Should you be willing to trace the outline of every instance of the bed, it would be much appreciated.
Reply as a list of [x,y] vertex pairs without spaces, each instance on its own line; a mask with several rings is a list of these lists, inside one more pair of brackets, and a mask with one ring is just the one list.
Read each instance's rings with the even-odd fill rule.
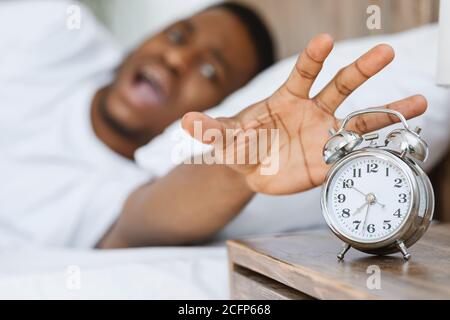
[[[274,203],[272,198],[263,196],[258,205],[248,205],[245,212],[227,226],[218,236],[218,242],[207,246],[189,247],[163,247],[117,250],[92,250],[45,248],[0,249],[0,299],[212,299],[228,299],[227,255],[223,240],[261,233],[283,232],[306,228],[324,227],[318,204],[319,188],[301,195],[279,198],[276,212],[265,204]],[[395,77],[400,67],[392,66],[390,88],[381,95],[371,89],[384,80],[376,77],[346,102],[342,112],[348,112],[354,106],[363,107],[358,101],[376,105],[384,101],[411,94],[416,90],[431,95],[429,117],[417,122],[424,126],[425,136],[432,140],[433,164],[437,163],[445,153],[450,129],[447,125],[450,119],[450,93],[433,85],[433,64],[430,62],[423,67],[429,68],[423,72],[405,71]],[[286,78],[295,58],[288,58],[256,79],[246,88],[227,99],[224,104],[211,111],[212,115],[231,114],[235,112],[237,107],[251,103],[268,94]],[[163,175],[171,166],[167,165],[170,154],[166,144],[179,124],[174,124],[155,143],[144,148],[138,153],[138,161]],[[337,68],[363,50],[384,38],[372,38],[359,41],[350,41],[338,46],[335,51],[344,58],[334,58],[325,67],[317,86],[321,86]],[[399,59],[409,59],[422,53],[430,57],[434,55],[433,51],[423,53],[424,44],[411,53],[411,48],[399,41],[396,48]],[[149,155],[157,153],[165,155],[151,162]],[[425,42],[427,37],[422,28],[419,32]],[[410,39],[418,35],[409,34]]]

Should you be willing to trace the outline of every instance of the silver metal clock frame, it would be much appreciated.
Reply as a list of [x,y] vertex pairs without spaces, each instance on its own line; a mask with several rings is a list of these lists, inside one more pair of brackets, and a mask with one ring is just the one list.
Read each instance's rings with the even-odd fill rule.
[[[336,162],[336,163],[328,173],[323,187],[321,200],[322,212],[327,223],[333,233],[344,242],[344,246],[342,250],[338,255],[338,259],[342,260],[346,252],[352,247],[366,253],[381,255],[401,252],[407,261],[410,257],[407,248],[414,244],[426,231],[432,219],[434,208],[434,195],[432,186],[427,175],[416,162],[405,155],[394,151],[374,148],[363,148],[349,154]],[[365,156],[375,157],[394,163],[401,168],[409,180],[411,187],[411,197],[410,206],[407,216],[394,233],[375,241],[370,241],[358,240],[340,232],[329,212],[327,199],[331,182],[335,174],[346,164],[350,161]]]

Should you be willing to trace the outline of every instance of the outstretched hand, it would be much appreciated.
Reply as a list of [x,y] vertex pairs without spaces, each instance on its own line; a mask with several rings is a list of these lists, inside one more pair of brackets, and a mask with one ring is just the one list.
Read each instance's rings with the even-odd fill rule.
[[[328,129],[338,127],[339,121],[334,115],[336,110],[349,95],[367,80],[381,70],[393,60],[394,52],[390,46],[383,44],[374,47],[351,64],[340,70],[330,82],[314,97],[309,96],[311,88],[333,46],[333,40],[329,35],[321,34],[312,39],[297,61],[294,68],[286,82],[271,96],[243,110],[233,117],[213,119],[201,113],[192,112],[185,115],[182,122],[183,127],[194,137],[194,125],[197,120],[202,124],[203,131],[210,129],[220,130],[225,137],[227,129],[232,129],[237,136],[245,134],[248,130],[269,129],[278,129],[279,144],[270,143],[272,139],[268,139],[270,152],[279,152],[279,168],[273,175],[262,175],[260,171],[264,161],[258,158],[257,163],[226,164],[243,175],[248,185],[253,191],[271,194],[287,194],[306,190],[322,184],[328,169],[322,157],[322,149],[328,138]],[[350,130],[362,134],[376,130],[399,121],[388,114],[367,114],[352,119],[346,127]],[[423,96],[415,95],[389,104],[384,107],[401,112],[408,119],[426,112],[427,102]],[[200,138],[201,142],[213,144],[215,152],[220,151],[228,146],[210,139]],[[234,152],[240,148],[250,150],[248,141],[244,140],[244,146],[233,147]]]

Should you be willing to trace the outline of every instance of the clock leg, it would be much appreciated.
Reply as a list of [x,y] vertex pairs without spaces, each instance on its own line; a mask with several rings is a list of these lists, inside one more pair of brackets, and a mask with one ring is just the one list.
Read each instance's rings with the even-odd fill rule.
[[411,256],[412,255],[408,252],[406,247],[403,241],[399,240],[398,242],[397,240],[397,246],[403,255],[403,257],[405,260],[409,260]]
[[347,252],[351,247],[349,244],[345,243],[344,242],[342,250],[337,254],[337,257],[339,261],[343,260],[345,255]]

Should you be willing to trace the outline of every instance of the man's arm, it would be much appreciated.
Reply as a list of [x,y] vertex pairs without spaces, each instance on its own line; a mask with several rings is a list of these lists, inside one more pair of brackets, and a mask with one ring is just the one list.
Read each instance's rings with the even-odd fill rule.
[[[213,119],[201,113],[189,113],[183,117],[182,126],[194,137],[213,145],[215,155],[231,154],[237,160],[239,150],[251,150],[251,142],[244,138],[250,131],[259,130],[266,132],[273,129],[278,133],[278,143],[272,144],[268,138],[266,149],[279,158],[278,170],[268,175],[262,175],[263,161],[224,165],[187,165],[179,166],[166,176],[152,184],[142,187],[130,196],[118,221],[100,243],[99,247],[114,247],[192,243],[209,237],[234,217],[256,192],[271,194],[286,194],[305,191],[323,183],[328,167],[323,160],[322,149],[328,138],[328,129],[338,127],[339,120],[335,116],[335,111],[348,95],[390,63],[394,57],[393,49],[384,44],[374,47],[354,62],[340,70],[334,78],[315,97],[310,97],[310,90],[326,59],[333,47],[333,41],[329,35],[319,35],[311,40],[306,49],[300,56],[288,80],[271,96],[245,109],[234,117]],[[368,114],[351,120],[347,128],[361,135],[392,124],[399,120],[384,114]],[[407,119],[420,115],[426,110],[427,102],[422,96],[417,95],[383,106],[402,113]],[[207,137],[195,137],[195,121],[200,121],[204,132],[214,130],[226,138],[229,129],[235,135],[228,145]],[[257,142],[257,154],[262,150]]]
[[189,244],[207,239],[232,219],[246,204],[254,194],[248,187],[243,176],[226,166],[216,165],[195,165],[181,165],[177,167],[164,177],[154,182],[141,187],[131,194],[124,207],[123,212],[117,221],[97,246],[103,248],[110,248],[161,245],[172,245]]

